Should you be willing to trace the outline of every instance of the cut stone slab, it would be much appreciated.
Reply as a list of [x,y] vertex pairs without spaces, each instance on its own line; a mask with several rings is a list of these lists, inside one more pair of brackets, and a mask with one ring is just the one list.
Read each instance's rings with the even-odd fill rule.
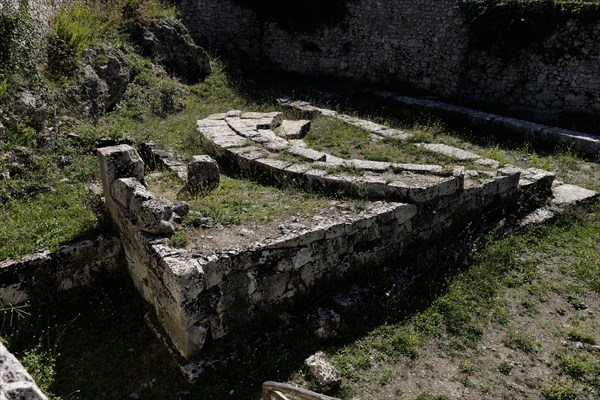
[[0,344],[0,399],[13,400],[23,399],[26,400],[47,400],[47,398],[39,389],[32,378],[22,365],[8,350],[1,342]]
[[556,217],[556,212],[549,207],[543,207],[535,210],[523,218],[519,221],[519,225],[523,226],[543,223],[551,220]]
[[207,155],[201,155],[199,156],[194,156],[188,166],[187,181],[189,190],[196,193],[201,192],[209,192],[214,190],[219,186],[220,180],[220,170],[216,161],[211,157]]
[[281,124],[279,132],[280,136],[289,139],[302,139],[308,132],[310,128],[311,120],[299,120],[295,121],[289,120],[284,120]]
[[480,159],[482,157],[474,153],[467,151],[451,146],[443,144],[418,143],[416,146],[424,149],[451,157],[461,161],[474,160]]
[[312,376],[320,389],[327,393],[335,390],[339,388],[341,384],[341,375],[328,359],[324,353],[319,351],[305,360],[305,364],[308,366]]
[[240,115],[241,120],[247,120],[246,122],[257,129],[273,129],[279,126],[283,119],[283,112],[271,112],[267,113],[255,112],[245,112]]
[[552,193],[554,197],[550,204],[535,210],[520,220],[518,225],[525,225],[538,224],[550,221],[562,213],[566,211],[566,209],[592,201],[599,197],[598,193],[578,186],[567,184],[560,184],[552,187]]
[[391,167],[391,163],[387,162],[374,161],[353,159],[351,160],[344,161],[344,165],[350,168],[355,168],[360,170],[364,170],[376,172],[382,172],[386,171]]
[[441,165],[427,164],[410,164],[392,163],[391,166],[394,172],[399,172],[406,171],[419,173],[434,174],[439,174],[443,173],[444,169]]
[[290,147],[287,151],[292,154],[303,158],[312,161],[325,161],[327,157],[327,154],[319,151],[314,150],[305,146],[298,144],[293,145],[295,146]]
[[565,184],[553,188],[552,190],[554,197],[552,201],[552,205],[563,207],[574,206],[587,201],[590,201],[598,197],[598,193],[575,185]]

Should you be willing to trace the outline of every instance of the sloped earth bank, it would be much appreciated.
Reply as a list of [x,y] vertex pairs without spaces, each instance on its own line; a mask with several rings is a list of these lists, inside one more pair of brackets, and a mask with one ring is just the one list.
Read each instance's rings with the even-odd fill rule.
[[[451,399],[459,398],[522,399],[595,399],[600,395],[600,319],[599,271],[600,265],[600,214],[596,205],[595,211],[582,213],[576,218],[571,217],[548,226],[526,229],[501,240],[475,255],[476,262],[450,280],[448,290],[426,307],[400,322],[391,321],[376,328],[353,343],[331,349],[331,355],[344,376],[343,397],[366,399]],[[300,374],[290,381],[306,386]]]

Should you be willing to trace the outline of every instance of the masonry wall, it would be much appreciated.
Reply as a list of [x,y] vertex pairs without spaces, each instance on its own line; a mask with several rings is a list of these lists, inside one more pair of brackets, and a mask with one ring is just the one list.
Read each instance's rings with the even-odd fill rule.
[[553,28],[541,43],[529,46],[509,57],[493,48],[476,50],[469,46],[469,26],[458,0],[356,0],[347,2],[349,14],[346,22],[334,27],[320,29],[315,33],[290,33],[280,28],[276,22],[262,20],[252,11],[239,6],[231,0],[180,0],[178,4],[184,22],[199,43],[220,53],[238,58],[242,66],[270,71],[282,71],[313,75],[325,75],[384,84],[399,84],[459,102],[482,102],[547,122],[557,122],[560,118],[556,111],[593,116],[600,115],[600,23],[592,20],[585,23],[572,19]]

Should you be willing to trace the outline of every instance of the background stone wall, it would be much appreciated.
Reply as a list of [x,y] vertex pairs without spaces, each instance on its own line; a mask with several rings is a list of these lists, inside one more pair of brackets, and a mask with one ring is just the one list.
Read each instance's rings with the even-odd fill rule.
[[600,111],[600,21],[584,21],[574,18],[557,22],[540,43],[529,44],[508,58],[491,48],[480,50],[469,45],[469,23],[459,0],[352,0],[348,2],[348,16],[345,22],[332,27],[324,27],[313,33],[291,33],[272,21],[264,20],[252,10],[240,7],[234,0],[179,0],[178,5],[182,18],[199,44],[241,61],[241,67],[315,75],[332,76],[381,84],[401,84],[406,90],[426,93],[462,103],[475,103],[550,123],[561,122],[557,110],[568,114],[598,118]]

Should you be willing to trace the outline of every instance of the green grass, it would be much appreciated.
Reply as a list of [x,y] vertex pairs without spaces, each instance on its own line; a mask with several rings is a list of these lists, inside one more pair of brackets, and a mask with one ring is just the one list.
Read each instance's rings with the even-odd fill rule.
[[[191,213],[183,220],[187,226],[196,226],[203,225],[200,221],[208,219],[212,225],[220,224],[225,226],[238,225],[243,223],[264,224],[289,214],[307,215],[317,212],[330,204],[330,198],[315,194],[307,193],[292,187],[281,189],[244,179],[230,177],[222,175],[219,187],[211,192],[195,196],[183,193],[178,196],[183,197],[189,203]],[[178,191],[183,187],[182,183],[168,174],[149,178],[148,183],[151,190],[158,194],[176,201]]]
[[65,7],[60,8],[55,17],[52,23],[52,28],[54,32],[74,53],[77,56],[81,55],[83,51],[98,43],[100,38],[109,28],[106,21],[101,14],[95,4],[84,4],[80,2],[76,2]]
[[336,156],[348,159],[352,158],[401,163],[443,164],[442,165],[456,164],[456,160],[449,157],[418,148],[413,142],[403,142],[395,140],[384,140],[380,142],[372,142],[368,131],[358,128],[336,119],[323,117],[313,119],[310,130],[304,140],[312,147],[318,150],[326,151]]
[[[62,398],[80,399],[108,397],[125,398],[135,391],[143,398],[176,399],[181,390],[188,390],[193,398],[220,399],[228,397],[232,389],[238,399],[253,399],[258,396],[261,382],[267,380],[287,380],[301,372],[303,359],[320,348],[327,352],[344,376],[343,398],[364,395],[379,398],[373,387],[384,387],[394,390],[395,380],[386,378],[396,364],[402,372],[433,350],[458,359],[457,364],[470,380],[482,373],[485,366],[467,357],[479,342],[487,329],[508,329],[514,347],[528,350],[536,347],[527,343],[529,335],[523,341],[509,322],[500,322],[501,311],[506,305],[503,297],[506,291],[516,289],[506,285],[506,277],[516,270],[537,280],[535,271],[541,264],[559,262],[569,264],[579,261],[587,267],[587,275],[579,279],[577,270],[565,269],[565,276],[585,283],[599,271],[592,268],[599,258],[587,258],[590,251],[598,253],[596,245],[600,240],[600,208],[591,211],[545,226],[522,230],[475,250],[473,259],[455,274],[449,273],[440,278],[429,272],[407,288],[392,290],[365,314],[363,319],[345,320],[339,340],[326,343],[316,342],[304,331],[272,338],[253,353],[242,355],[239,361],[193,388],[186,384],[160,343],[149,332],[143,320],[143,309],[132,288],[122,286],[126,278],[115,286],[107,285],[78,299],[76,303],[49,302],[41,306],[33,304],[27,310],[31,315],[10,325],[6,319],[0,334],[17,356],[24,358],[28,367],[40,374],[51,393]],[[550,399],[573,398],[581,393],[581,384],[594,389],[595,353],[585,353],[589,361],[567,353],[562,362],[556,358],[554,375],[539,383],[538,393]],[[508,378],[514,376],[516,369],[502,363],[492,366],[498,375]],[[579,326],[573,340],[584,337],[586,331]],[[574,237],[583,239],[575,241],[565,250],[564,242]],[[579,377],[566,379],[560,374],[570,374]],[[422,389],[422,394],[435,391]],[[536,263],[529,262],[529,258],[537,259]]]
[[[55,187],[53,192],[45,193],[23,200],[10,200],[4,204],[0,205],[0,219],[2,223],[0,227],[0,260],[22,256],[38,249],[43,248],[53,251],[61,245],[78,239],[88,237],[92,234],[99,231],[98,221],[92,205],[93,201],[82,184],[60,184]],[[86,203],[83,199],[91,199]]]

